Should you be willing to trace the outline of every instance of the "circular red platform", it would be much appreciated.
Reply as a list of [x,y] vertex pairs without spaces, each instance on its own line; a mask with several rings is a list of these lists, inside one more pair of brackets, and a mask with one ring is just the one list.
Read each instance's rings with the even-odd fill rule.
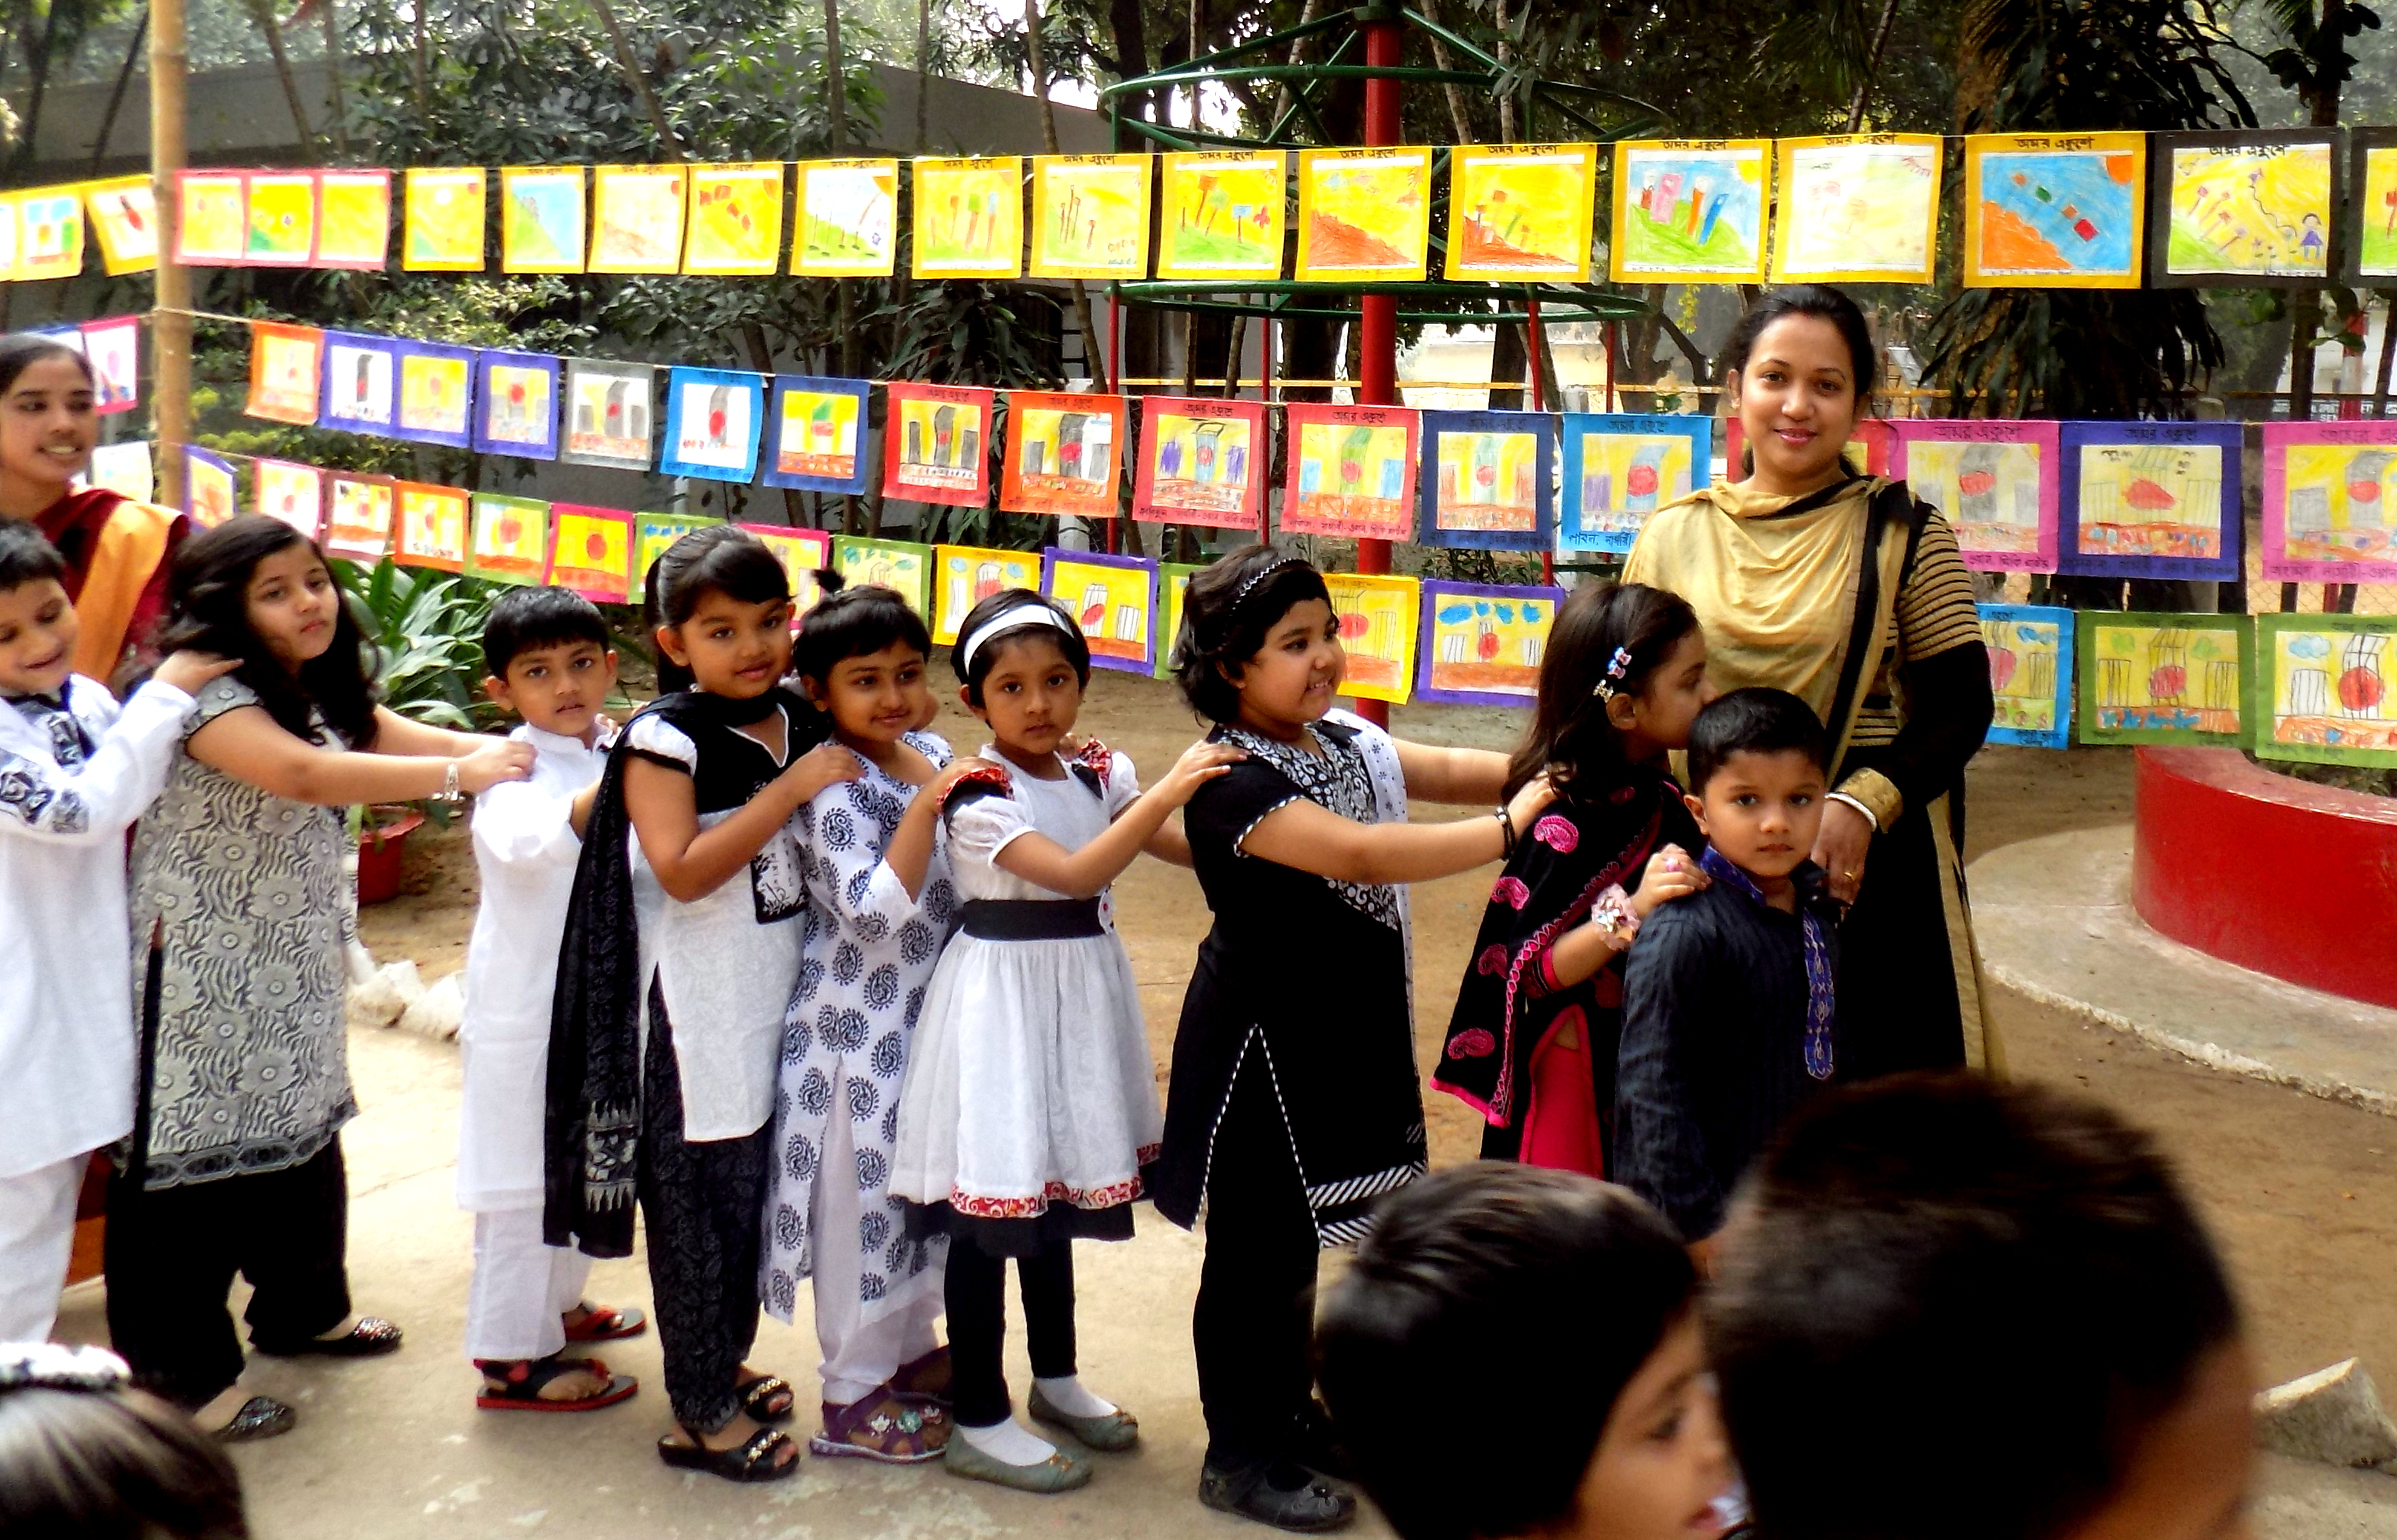
[[2315,989],[2397,1008],[2397,799],[2307,783],[2256,767],[2235,749],[2142,747],[2136,751],[2136,824],[2133,870],[2135,908],[2152,930],[2218,958]]

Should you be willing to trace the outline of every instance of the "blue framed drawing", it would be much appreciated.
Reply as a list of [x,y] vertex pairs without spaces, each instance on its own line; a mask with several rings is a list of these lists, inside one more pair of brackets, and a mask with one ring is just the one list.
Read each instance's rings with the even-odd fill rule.
[[463,449],[472,444],[474,391],[478,349],[404,340],[398,348],[398,405],[394,435],[406,440]]
[[870,474],[864,449],[868,426],[868,381],[797,375],[776,375],[761,479],[768,486],[844,495],[864,494]]
[[514,455],[537,461],[556,461],[558,450],[560,359],[556,356],[503,350],[484,350],[480,355],[476,373],[473,448],[476,452]]
[[2075,612],[2069,608],[1984,604],[1977,606],[1990,672],[1996,711],[1985,742],[2059,749],[2069,747],[2076,628]]
[[1711,418],[1681,414],[1570,413],[1563,415],[1561,430],[1562,494],[1558,521],[1559,544],[1565,549],[1628,554],[1649,515],[1701,486],[1711,471],[1713,422]]
[[747,484],[756,477],[764,403],[765,376],[754,373],[675,366],[668,373],[666,430],[660,465],[661,474]]
[[396,437],[400,343],[399,340],[328,329],[324,336],[323,394],[317,426],[386,437]]
[[1556,420],[1547,413],[1425,410],[1420,422],[1422,474],[1417,477],[1418,539],[1426,544],[1483,549],[1535,551],[1548,548],[1553,522],[1553,480]]

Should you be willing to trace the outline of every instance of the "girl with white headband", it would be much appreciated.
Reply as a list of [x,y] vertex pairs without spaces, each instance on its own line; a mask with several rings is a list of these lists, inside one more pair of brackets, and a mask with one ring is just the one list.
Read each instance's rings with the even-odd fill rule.
[[964,704],[992,730],[980,768],[952,790],[945,807],[951,875],[962,900],[958,928],[933,972],[901,1095],[892,1193],[909,1200],[910,1229],[950,1239],[945,1287],[957,1427],[945,1458],[950,1474],[1048,1493],[1086,1484],[1091,1466],[1014,1422],[1002,1366],[1005,1259],[1016,1258],[1033,1375],[1030,1413],[1096,1451],[1128,1450],[1138,1439],[1134,1418],[1081,1386],[1075,1368],[1073,1239],[1130,1239],[1132,1203],[1146,1194],[1143,1168],[1155,1159],[1161,1132],[1153,1065],[1129,957],[1113,927],[1107,886],[1144,850],[1187,864],[1187,845],[1165,822],[1197,789],[1242,757],[1235,746],[1198,743],[1145,796],[1130,758],[1091,741],[1070,759],[1058,746],[1074,727],[1091,663],[1085,636],[1060,606],[1025,589],[987,597],[966,617],[953,659]]

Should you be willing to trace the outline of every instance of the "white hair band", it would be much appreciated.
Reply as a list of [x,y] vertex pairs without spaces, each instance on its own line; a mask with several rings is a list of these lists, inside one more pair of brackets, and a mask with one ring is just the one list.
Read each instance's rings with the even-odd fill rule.
[[970,670],[975,656],[985,644],[1000,633],[1030,623],[1045,624],[1064,633],[1073,634],[1074,628],[1047,603],[1035,601],[1019,604],[1005,610],[982,625],[960,642],[957,654],[960,668]]

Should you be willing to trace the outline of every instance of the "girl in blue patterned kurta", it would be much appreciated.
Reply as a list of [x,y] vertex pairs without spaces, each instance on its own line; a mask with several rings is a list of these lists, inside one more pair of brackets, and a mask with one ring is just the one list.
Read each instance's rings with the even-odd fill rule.
[[785,1022],[776,1128],[774,1187],[766,1209],[765,1304],[783,1320],[793,1319],[797,1280],[813,1277],[824,1428],[810,1443],[814,1453],[912,1464],[938,1454],[949,1431],[934,1399],[946,1393],[946,1359],[933,1331],[943,1306],[943,1246],[906,1236],[900,1200],[889,1195],[900,1086],[926,985],[957,909],[937,826],[938,803],[960,770],[942,739],[914,730],[931,714],[925,671],[931,642],[922,622],[890,588],[869,586],[833,594],[809,614],[797,642],[794,664],[841,742],[867,766],[860,780],[828,788],[797,811],[794,824],[808,895],[800,975]]

